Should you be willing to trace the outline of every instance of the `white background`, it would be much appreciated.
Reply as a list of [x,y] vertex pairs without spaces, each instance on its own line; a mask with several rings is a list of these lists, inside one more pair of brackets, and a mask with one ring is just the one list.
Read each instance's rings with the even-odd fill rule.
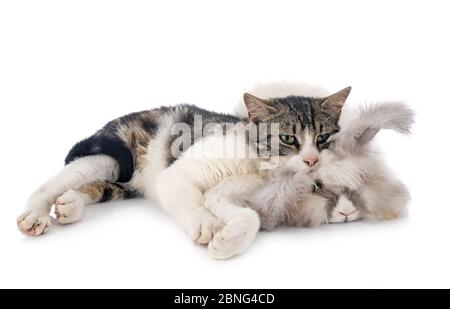
[[[0,2],[0,129],[1,139],[0,287],[76,287],[204,288],[423,287],[450,287],[450,271],[448,177],[449,171],[449,82],[450,62],[448,1],[279,1],[28,1]],[[169,104],[189,102],[214,110],[231,112],[242,93],[256,82],[284,80],[304,81],[336,91],[348,85],[354,86],[349,105],[363,101],[404,99],[417,111],[417,120],[412,137],[407,138],[391,133],[380,134],[377,141],[385,151],[388,163],[408,185],[413,196],[408,219],[382,223],[355,223],[325,226],[317,229],[284,229],[259,235],[255,243],[246,254],[228,261],[212,261],[204,247],[195,246],[175,223],[155,205],[142,201],[109,203],[88,208],[84,221],[68,226],[53,225],[48,235],[36,238],[25,237],[16,230],[15,220],[32,190],[62,167],[65,155],[75,141],[88,136],[109,120],[127,113]]]

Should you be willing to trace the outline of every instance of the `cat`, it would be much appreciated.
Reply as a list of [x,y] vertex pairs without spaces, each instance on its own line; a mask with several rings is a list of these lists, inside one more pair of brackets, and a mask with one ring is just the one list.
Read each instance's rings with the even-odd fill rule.
[[[83,217],[85,205],[120,198],[142,197],[156,200],[160,205],[187,233],[197,244],[207,244],[213,257],[222,258],[241,253],[251,239],[255,229],[259,230],[259,216],[254,210],[231,204],[223,204],[221,199],[212,206],[210,198],[207,204],[204,193],[229,177],[248,177],[249,183],[241,189],[265,180],[269,166],[275,167],[289,165],[300,157],[311,165],[316,165],[320,152],[328,146],[326,139],[318,143],[317,138],[330,137],[339,131],[338,118],[352,88],[348,87],[327,97],[309,97],[295,96],[262,100],[248,94],[244,95],[249,117],[245,118],[211,112],[191,105],[179,105],[130,114],[110,122],[92,136],[74,145],[66,157],[65,166],[60,173],[43,184],[31,195],[22,214],[17,219],[18,228],[27,235],[37,236],[48,231],[51,224],[49,213],[54,204],[57,223],[65,224],[75,222]],[[251,140],[247,126],[250,124],[258,128],[258,135]],[[236,148],[236,144],[246,150],[245,156],[227,153]],[[267,147],[271,156],[261,156]],[[211,208],[216,210],[213,216]]]
[[385,167],[379,155],[369,144],[381,129],[391,129],[408,135],[414,119],[414,112],[403,103],[385,103],[367,106],[359,110],[358,116],[346,125],[340,132],[329,138],[330,146],[321,153],[321,163],[316,167],[310,167],[299,159],[296,164],[271,170],[267,179],[256,184],[251,191],[240,195],[235,193],[233,187],[244,185],[235,179],[228,179],[206,193],[206,195],[227,197],[228,201],[255,210],[260,218],[261,229],[272,230],[279,226],[302,226],[315,227],[324,223],[337,223],[354,221],[360,219],[380,220],[396,218],[403,214],[409,199],[409,193],[405,185],[395,179],[391,171]]

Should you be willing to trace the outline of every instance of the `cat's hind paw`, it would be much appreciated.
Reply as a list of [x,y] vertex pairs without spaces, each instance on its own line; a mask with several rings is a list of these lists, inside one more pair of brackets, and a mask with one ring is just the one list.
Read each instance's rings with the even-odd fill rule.
[[66,192],[56,200],[55,207],[55,215],[58,223],[63,224],[67,224],[75,222],[81,220],[84,214],[85,203],[83,197],[79,191],[73,190],[69,190]]
[[31,236],[37,236],[46,233],[49,229],[51,225],[51,219],[49,215],[46,211],[42,210],[38,210],[26,209],[17,219],[17,224],[20,231],[25,234]]

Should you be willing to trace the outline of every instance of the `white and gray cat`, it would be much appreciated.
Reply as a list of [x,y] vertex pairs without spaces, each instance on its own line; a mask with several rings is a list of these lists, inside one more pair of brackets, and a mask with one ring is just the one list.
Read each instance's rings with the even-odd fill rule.
[[[267,165],[277,163],[276,168],[286,168],[300,159],[312,167],[327,162],[322,157],[324,152],[328,152],[332,137],[339,132],[338,122],[342,107],[351,90],[347,88],[330,96],[318,98],[297,96],[264,100],[248,95],[244,96],[250,118],[239,117],[210,112],[191,105],[182,105],[167,107],[131,114],[112,121],[92,136],[76,144],[66,158],[66,165],[60,173],[43,184],[31,195],[24,211],[17,219],[19,229],[26,234],[36,236],[47,232],[51,223],[49,213],[54,204],[57,223],[65,224],[81,220],[86,205],[113,199],[139,197],[154,198],[186,231],[191,238],[200,244],[209,244],[210,253],[217,258],[225,258],[243,252],[252,241],[260,226],[260,217],[255,210],[230,202],[228,195],[205,194],[222,182],[237,178],[233,190],[234,194],[243,194],[265,182],[268,174]],[[265,126],[266,130],[259,131],[257,138],[249,138],[247,127],[250,123],[258,128]],[[261,155],[263,148],[269,149],[270,157]],[[236,154],[235,148],[245,149],[245,155]],[[277,135],[270,134],[273,128],[279,129]],[[260,132],[269,132],[263,137]]]

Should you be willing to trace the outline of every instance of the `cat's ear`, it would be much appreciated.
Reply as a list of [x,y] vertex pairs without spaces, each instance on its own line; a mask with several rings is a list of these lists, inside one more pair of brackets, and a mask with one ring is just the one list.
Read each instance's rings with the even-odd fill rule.
[[322,104],[322,107],[327,110],[332,112],[336,117],[340,117],[341,112],[345,102],[348,97],[350,93],[352,88],[351,87],[347,87],[325,98],[325,100]]
[[267,100],[263,100],[245,92],[244,97],[244,101],[249,115],[249,119],[253,122],[257,123],[263,121],[272,114],[278,112],[278,111],[275,107],[271,106]]

